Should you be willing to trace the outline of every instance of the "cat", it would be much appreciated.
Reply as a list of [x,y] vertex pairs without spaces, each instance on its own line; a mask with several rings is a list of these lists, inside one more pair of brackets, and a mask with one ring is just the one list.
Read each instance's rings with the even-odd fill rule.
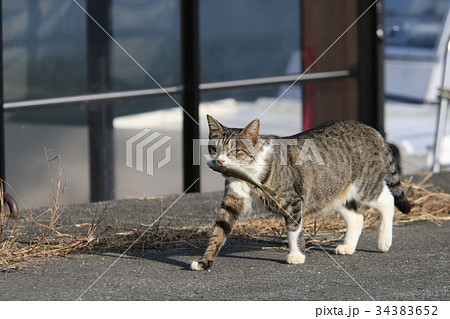
[[409,213],[411,206],[403,191],[395,160],[388,145],[376,130],[360,122],[341,120],[324,123],[316,127],[289,137],[281,137],[273,135],[260,135],[260,119],[253,120],[244,129],[228,128],[211,116],[207,115],[209,130],[209,154],[216,165],[238,165],[253,170],[254,176],[277,194],[269,199],[257,188],[243,181],[225,175],[225,191],[219,214],[207,248],[202,258],[191,263],[191,270],[208,270],[213,265],[215,258],[232,230],[239,216],[250,211],[255,200],[261,200],[269,210],[284,217],[286,223],[289,252],[285,260],[287,264],[300,264],[305,262],[304,243],[299,248],[299,238],[302,232],[302,217],[329,211],[338,211],[347,226],[343,244],[336,246],[335,254],[350,255],[354,253],[363,227],[363,216],[359,210],[361,204],[377,209],[381,214],[378,235],[378,250],[385,252],[391,248],[394,206],[404,213]]

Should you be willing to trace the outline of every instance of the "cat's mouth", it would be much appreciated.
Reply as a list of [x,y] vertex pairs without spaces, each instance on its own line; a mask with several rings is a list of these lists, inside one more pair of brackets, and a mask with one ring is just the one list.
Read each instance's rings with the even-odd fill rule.
[[208,167],[214,170],[218,168],[220,166],[216,161],[212,160],[207,162]]
[[[215,161],[210,161],[206,164],[212,169],[216,168],[222,165],[219,164]],[[225,178],[231,178],[231,176],[223,173],[220,174]]]

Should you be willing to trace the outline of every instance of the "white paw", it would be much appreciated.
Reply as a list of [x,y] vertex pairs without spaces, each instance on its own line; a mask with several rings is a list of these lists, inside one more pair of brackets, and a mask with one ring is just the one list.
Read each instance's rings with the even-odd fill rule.
[[340,245],[336,247],[335,252],[336,254],[345,255],[352,255],[354,253],[355,249],[348,245]]
[[297,253],[292,253],[288,254],[285,259],[286,263],[291,264],[300,264],[304,263],[305,259],[305,255],[299,252],[295,252]]
[[192,265],[190,267],[192,271],[193,270],[200,271],[204,269],[200,266],[198,261],[194,261],[190,264]]
[[378,242],[378,246],[379,250],[383,252],[387,252],[390,248],[392,243],[392,239],[390,238],[386,239],[379,239]]

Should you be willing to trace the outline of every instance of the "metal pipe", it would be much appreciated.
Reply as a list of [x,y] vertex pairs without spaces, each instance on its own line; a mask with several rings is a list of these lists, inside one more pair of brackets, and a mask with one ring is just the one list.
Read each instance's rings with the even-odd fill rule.
[[[0,184],[5,178],[5,146],[4,125],[4,114],[5,108],[4,101],[3,68],[3,54],[1,54],[0,57],[0,102],[1,106],[0,111]],[[2,23],[0,23],[0,53],[3,53],[3,43]],[[2,16],[2,1],[0,0],[0,19]]]
[[154,89],[137,90],[117,92],[98,93],[73,96],[59,97],[43,99],[22,101],[10,102],[5,103],[5,109],[10,112],[25,109],[35,109],[35,107],[40,107],[45,106],[49,107],[54,106],[59,106],[62,104],[66,104],[81,103],[97,101],[111,101],[126,100],[132,98],[143,98],[154,97],[159,95],[163,95],[167,93],[174,93],[181,92],[181,86],[176,87],[170,87],[163,90],[158,88]]
[[[90,193],[91,201],[95,202],[105,200],[110,200],[114,198],[114,163],[113,140],[113,121],[112,110],[107,101],[103,100],[90,101],[87,109],[89,133],[90,185]],[[109,39],[93,20],[87,17],[87,35],[88,87],[89,91],[94,93],[101,92],[107,92],[110,88],[110,60]],[[110,0],[103,1],[91,0],[87,0],[87,10],[91,16],[95,18],[102,27],[110,33],[112,28],[110,13],[111,4]]]
[[384,45],[382,20],[383,8],[383,0],[378,0],[374,7],[370,7],[374,4],[372,0],[361,0],[357,2],[357,16],[361,15],[369,8],[371,9],[363,15],[358,23],[357,33],[358,59],[357,71],[358,85],[358,109],[359,113],[358,117],[360,121],[375,128],[383,135],[385,135],[384,128],[384,78],[383,74],[384,62]]
[[9,194],[4,192],[3,195],[3,201],[9,208],[11,218],[16,219],[17,219],[20,217],[17,203],[13,197]]
[[448,38],[444,59],[444,68],[442,81],[442,85],[439,96],[440,100],[438,112],[437,117],[437,123],[435,137],[435,143],[434,152],[433,165],[432,169],[434,173],[440,173],[440,157],[442,146],[442,142],[445,135],[445,131],[447,115],[448,108],[450,97],[450,37]]
[[298,74],[267,77],[252,79],[237,80],[200,84],[200,89],[202,93],[220,91],[232,89],[247,88],[252,87],[269,86],[285,84],[291,84],[295,81],[299,82],[323,80],[333,79],[351,76],[353,73],[349,70],[337,70],[339,71],[320,72],[305,74]]
[[[9,194],[5,192],[3,180],[5,180],[5,146],[4,123],[4,96],[3,61],[3,53],[0,56],[0,115],[0,188],[1,192],[0,196],[3,196],[3,201],[9,208],[11,218],[19,219],[19,211],[17,203],[13,197]],[[2,23],[0,23],[0,53],[4,52],[3,51]],[[2,1],[0,0],[0,22],[2,19]]]
[[[200,81],[199,44],[199,19],[198,0],[181,0],[181,35],[182,57],[182,80],[183,84],[182,99],[185,112],[183,114],[183,177],[184,189],[190,192],[200,192],[200,181],[196,182],[200,177],[200,166],[193,163],[194,152],[193,141],[199,139],[200,134],[199,121],[199,108],[200,98],[199,85]],[[190,186],[195,183],[191,188]]]
[[[4,103],[4,112],[14,112],[31,109],[36,110],[40,108],[47,108],[58,107],[65,104],[77,104],[95,101],[117,101],[133,99],[145,99],[164,95],[168,93],[173,94],[182,92],[182,86],[175,86],[162,89],[158,88],[152,89],[135,90],[116,92],[110,92],[51,98],[21,101],[8,102]],[[327,80],[353,76],[352,70],[339,70],[335,71],[309,73],[304,75],[300,74],[287,75],[268,77],[248,79],[216,82],[199,84],[200,93],[211,93],[234,89],[243,89],[252,87],[271,86],[286,84],[290,84],[298,79],[297,83],[313,81]]]

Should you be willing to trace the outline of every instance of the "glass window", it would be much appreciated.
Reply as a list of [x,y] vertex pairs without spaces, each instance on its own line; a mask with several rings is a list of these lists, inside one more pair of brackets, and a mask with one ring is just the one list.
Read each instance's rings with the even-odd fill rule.
[[[3,1],[3,32],[4,88],[6,102],[88,94],[87,27],[88,16],[72,1],[44,0]],[[285,0],[282,5],[272,0],[221,1],[200,1],[201,82],[205,83],[291,74],[300,72],[299,0]],[[68,181],[65,199],[67,203],[85,202],[89,200],[89,137],[87,103],[54,108],[40,108],[10,112],[5,117],[6,178],[28,207],[48,205],[51,191],[44,147],[50,150],[50,159],[60,153],[65,174],[63,178]],[[153,98],[108,102],[114,118],[114,149],[115,189],[117,198],[182,192],[182,110],[166,95]],[[110,0],[111,41],[106,34],[109,51],[109,91],[139,90],[159,87],[147,74],[150,74],[162,87],[179,86],[181,80],[180,0]],[[298,132],[301,125],[301,113],[298,84],[266,113],[267,109],[284,90],[287,85],[275,85],[262,88],[241,89],[202,94],[201,116],[202,136],[208,133],[204,113],[209,112],[228,125],[245,126],[244,121],[236,122],[234,116],[248,120],[264,113],[262,131],[266,133],[291,134]],[[151,176],[126,165],[126,141],[145,127],[171,138],[171,161]],[[77,0],[81,7],[87,10],[87,0]],[[154,156],[164,159],[164,148]],[[283,128],[277,131],[277,122],[284,122]],[[219,179],[218,189],[223,189],[223,180]],[[201,189],[211,191],[210,185],[206,184]],[[180,94],[174,94],[174,98],[180,101]],[[209,170],[204,164],[202,173]]]
[[[183,153],[182,142],[183,112],[181,108],[173,107],[173,102],[167,95],[155,98],[136,101],[117,102],[111,105],[115,116],[114,123],[114,140],[115,194],[116,198],[125,198],[131,196],[151,196],[180,193],[183,191],[182,168]],[[149,157],[143,153],[143,166],[140,171],[137,165],[136,144],[155,133],[160,135],[147,145],[160,141],[164,138],[170,138],[154,151],[153,162],[149,162]],[[133,143],[133,154],[131,154],[131,166],[127,166],[126,161],[127,152],[126,147],[127,141],[141,133],[145,129],[150,130]],[[159,168],[159,163],[169,155],[170,161]],[[152,173],[149,174],[148,165],[152,165]],[[131,114],[139,111],[139,114]],[[172,96],[177,99],[177,95]]]
[[434,49],[438,43],[446,17],[448,13],[449,0],[385,0],[385,25],[388,35],[394,26],[398,26],[398,31],[391,37],[387,38],[386,44],[390,46],[417,47]]
[[[71,1],[45,0],[34,1],[24,0],[2,1],[3,35],[4,81],[4,96],[6,101],[34,99],[68,95],[81,94],[86,93],[86,15]],[[85,1],[79,1],[80,5],[85,6]]]
[[52,159],[61,154],[61,167],[63,171],[61,178],[62,185],[66,188],[61,203],[76,203],[89,201],[89,161],[88,126],[78,124],[86,121],[85,105],[73,105],[73,106],[55,109],[22,111],[17,113],[10,113],[5,115],[5,156],[6,180],[14,190],[14,196],[19,204],[20,208],[26,208],[46,206],[50,205],[50,195],[52,194],[51,179],[56,183],[58,179],[58,162],[54,160],[47,163],[45,149],[48,151],[47,158]]
[[[131,1],[123,0],[113,0],[112,5],[112,12],[111,19],[113,36],[122,47],[163,87],[179,85],[181,81],[180,32],[180,5],[178,0],[135,0]],[[116,43],[111,43],[111,72],[112,90],[116,91],[155,88],[159,87]]]
[[[277,1],[265,0],[249,0],[245,1],[233,0],[226,1],[214,0],[200,1],[201,80],[202,83],[281,75],[287,73],[290,58],[299,50],[300,41],[299,28],[300,24],[299,19],[300,12],[299,1],[294,0],[284,1],[282,5]],[[270,94],[276,95],[277,89]]]

